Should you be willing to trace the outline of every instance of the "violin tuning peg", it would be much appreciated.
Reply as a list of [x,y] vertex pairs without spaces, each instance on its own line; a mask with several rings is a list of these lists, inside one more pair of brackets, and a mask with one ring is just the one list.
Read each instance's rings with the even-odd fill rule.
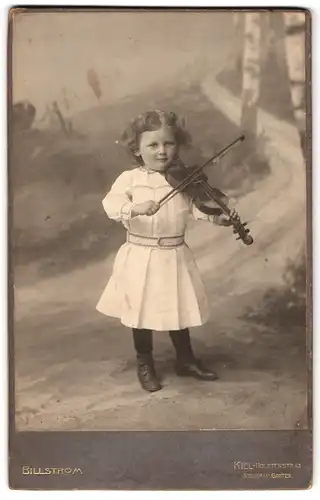
[[241,225],[243,225],[243,227],[247,226],[247,224],[249,223],[245,222]]
[[236,240],[240,240],[242,238],[240,236],[236,238]]

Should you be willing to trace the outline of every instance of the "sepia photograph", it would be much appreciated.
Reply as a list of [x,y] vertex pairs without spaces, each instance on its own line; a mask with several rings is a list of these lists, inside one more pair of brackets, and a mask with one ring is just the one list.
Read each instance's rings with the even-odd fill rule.
[[267,9],[16,9],[11,9],[9,45],[9,157],[11,321],[10,342],[12,414],[15,432],[123,431],[310,431],[312,426],[311,313],[311,187],[310,32],[309,12],[303,10]]

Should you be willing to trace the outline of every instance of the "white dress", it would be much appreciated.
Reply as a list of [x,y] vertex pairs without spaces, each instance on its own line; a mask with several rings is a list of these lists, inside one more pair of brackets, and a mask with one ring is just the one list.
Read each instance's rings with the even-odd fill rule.
[[[122,324],[132,328],[142,328],[160,331],[175,330],[204,324],[208,320],[209,312],[206,295],[201,277],[191,251],[186,244],[170,249],[142,246],[127,242],[120,247],[115,259],[112,275],[96,307],[99,312],[120,319]],[[154,216],[141,216],[131,217],[131,210],[134,204],[150,200],[158,201],[172,189],[162,174],[141,167],[121,173],[102,202],[105,210],[110,219],[121,221],[130,233],[148,237],[178,236],[184,234],[190,216],[215,222],[215,217],[205,215],[196,208],[187,196],[179,194],[162,206]]]

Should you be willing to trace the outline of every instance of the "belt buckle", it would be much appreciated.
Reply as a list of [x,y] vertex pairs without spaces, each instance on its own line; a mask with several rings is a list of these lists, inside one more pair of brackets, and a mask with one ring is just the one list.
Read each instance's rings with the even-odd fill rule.
[[165,246],[166,245],[161,245],[161,240],[165,239],[163,238],[165,237],[159,237],[157,240],[157,247],[160,248],[164,248]]

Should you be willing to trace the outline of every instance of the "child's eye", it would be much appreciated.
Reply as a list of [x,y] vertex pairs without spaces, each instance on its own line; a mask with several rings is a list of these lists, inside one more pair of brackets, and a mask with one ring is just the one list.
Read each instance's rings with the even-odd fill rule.
[[158,146],[159,145],[155,142],[152,143],[151,144],[150,142],[149,147],[154,148]]

